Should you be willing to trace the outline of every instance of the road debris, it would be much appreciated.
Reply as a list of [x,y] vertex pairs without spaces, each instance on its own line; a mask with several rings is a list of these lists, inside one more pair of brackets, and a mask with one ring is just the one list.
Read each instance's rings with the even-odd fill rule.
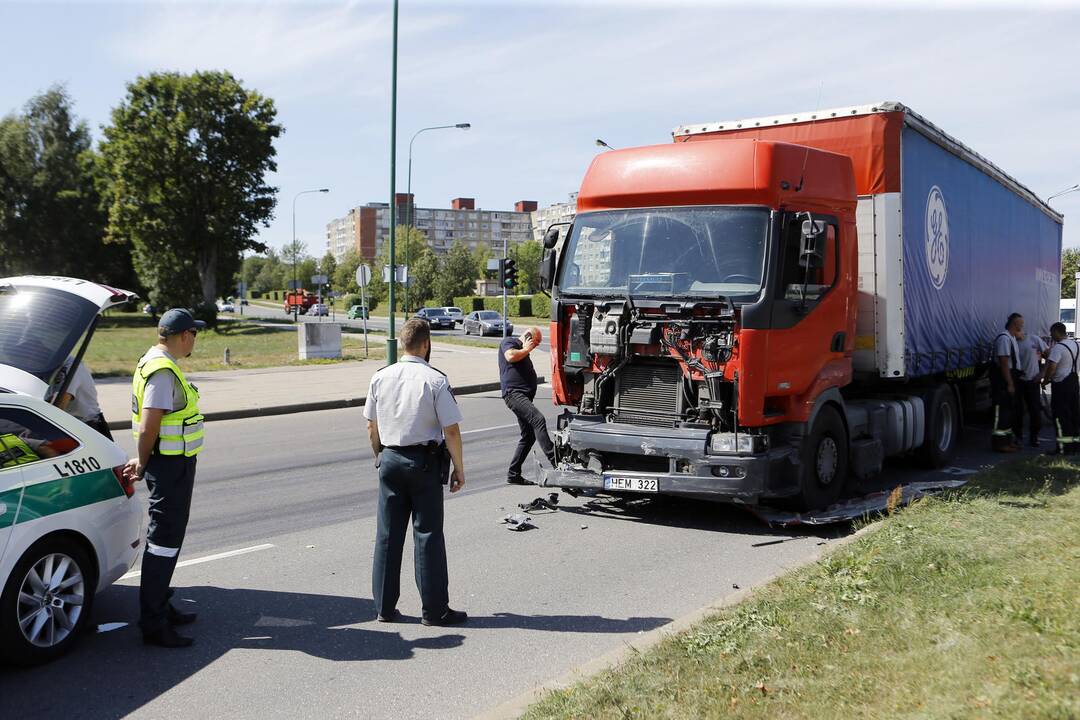
[[501,522],[506,524],[508,530],[520,532],[532,529],[539,527],[532,523],[531,518],[524,514],[520,513],[514,513],[504,517]]
[[98,624],[97,633],[105,633],[121,629],[128,626],[129,623],[125,622],[114,622],[110,623]]
[[877,492],[858,498],[854,498],[831,506],[823,510],[810,511],[805,513],[783,511],[765,507],[750,507],[751,512],[772,527],[789,527],[799,525],[825,525],[855,520],[867,516],[894,510],[924,496],[963,486],[968,481],[959,479],[918,482],[900,486],[888,491]]
[[519,503],[518,507],[527,513],[542,511],[557,511],[559,498],[558,493],[551,493],[546,497],[537,497],[527,503]]

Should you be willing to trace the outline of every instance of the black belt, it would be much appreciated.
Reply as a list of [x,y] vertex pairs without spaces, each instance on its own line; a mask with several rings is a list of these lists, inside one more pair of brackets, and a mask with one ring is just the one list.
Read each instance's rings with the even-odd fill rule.
[[437,448],[442,444],[438,441],[427,441],[429,442],[402,446],[386,445],[382,447],[389,449],[401,452],[401,451],[430,450]]

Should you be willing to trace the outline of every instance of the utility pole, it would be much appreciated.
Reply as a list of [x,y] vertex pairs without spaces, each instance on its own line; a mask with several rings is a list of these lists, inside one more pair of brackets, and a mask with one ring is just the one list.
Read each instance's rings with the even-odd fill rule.
[[397,339],[395,335],[395,292],[394,288],[396,279],[395,256],[396,218],[396,136],[397,82],[398,46],[398,24],[399,4],[398,0],[394,0],[393,11],[392,51],[391,116],[390,158],[390,224],[389,247],[390,282],[389,287],[389,323],[387,343],[387,364],[394,364],[397,360]]
[[[500,277],[502,289],[503,303],[503,338],[508,337],[508,309],[507,288],[505,278],[501,272]],[[508,245],[507,234],[503,233],[503,257],[502,266],[505,267],[508,256]]]

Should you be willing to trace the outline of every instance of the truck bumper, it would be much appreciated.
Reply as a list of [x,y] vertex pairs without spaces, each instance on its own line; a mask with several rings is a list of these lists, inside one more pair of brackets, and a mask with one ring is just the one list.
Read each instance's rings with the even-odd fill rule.
[[[762,497],[778,495],[777,479],[786,476],[794,460],[793,453],[786,446],[755,455],[714,455],[706,452],[708,430],[656,428],[606,422],[601,417],[575,416],[556,433],[558,444],[575,451],[578,456],[594,454],[596,459],[585,466],[561,462],[557,468],[542,468],[539,479],[540,486],[623,493],[633,491],[613,490],[605,486],[605,478],[656,480],[657,494],[739,503],[754,504]],[[652,491],[632,494],[651,495]],[[652,465],[648,470],[639,465]]]

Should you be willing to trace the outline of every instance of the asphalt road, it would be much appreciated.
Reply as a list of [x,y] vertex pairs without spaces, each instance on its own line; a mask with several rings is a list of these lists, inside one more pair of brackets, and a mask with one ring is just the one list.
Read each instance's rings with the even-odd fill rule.
[[[406,552],[400,607],[407,621],[391,625],[375,623],[370,578],[377,480],[359,409],[210,423],[181,564],[175,575],[178,604],[201,614],[190,630],[198,642],[186,651],[146,648],[133,625],[91,635],[69,655],[49,666],[27,670],[0,670],[0,694],[5,717],[265,717],[467,718],[622,644],[627,637],[662,625],[734,591],[769,578],[848,529],[775,531],[735,507],[676,501],[605,503],[597,511],[563,494],[559,511],[535,516],[536,530],[514,534],[499,523],[502,517],[541,493],[534,487],[505,486],[503,472],[517,435],[513,418],[495,393],[460,398],[464,420],[467,488],[446,501],[452,605],[470,612],[470,623],[457,628],[426,628],[419,624],[419,601],[411,579],[411,553]],[[137,616],[138,578],[129,578],[101,594],[93,611],[94,624],[129,623]],[[889,467],[881,484],[936,476],[901,465]],[[967,451],[957,464],[973,468],[991,459],[982,451]],[[542,390],[540,406],[552,417],[549,392]]]

